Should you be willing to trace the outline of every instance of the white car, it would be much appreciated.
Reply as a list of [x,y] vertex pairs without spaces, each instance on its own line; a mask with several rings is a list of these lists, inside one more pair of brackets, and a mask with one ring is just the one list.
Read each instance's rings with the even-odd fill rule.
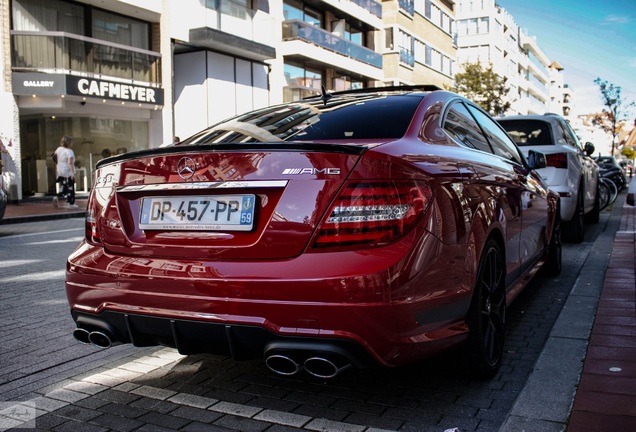
[[564,223],[564,235],[567,240],[578,243],[583,241],[585,221],[596,224],[599,220],[599,210],[598,188],[599,168],[591,157],[595,147],[590,143],[582,146],[569,124],[564,118],[555,114],[550,113],[542,115],[531,115],[509,116],[497,120],[527,156],[530,149],[545,153],[547,166],[538,171],[551,188],[561,196],[561,216]]

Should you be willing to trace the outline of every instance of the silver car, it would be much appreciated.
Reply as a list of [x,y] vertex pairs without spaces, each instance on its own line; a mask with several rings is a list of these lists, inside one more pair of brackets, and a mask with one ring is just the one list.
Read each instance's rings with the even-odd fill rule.
[[591,143],[582,146],[568,122],[559,115],[550,113],[542,115],[531,115],[509,116],[497,120],[527,156],[530,149],[545,153],[547,166],[538,171],[551,188],[561,196],[561,216],[564,223],[564,237],[571,242],[583,242],[585,221],[596,224],[599,220],[599,209],[598,188],[599,168],[591,157],[595,149]]

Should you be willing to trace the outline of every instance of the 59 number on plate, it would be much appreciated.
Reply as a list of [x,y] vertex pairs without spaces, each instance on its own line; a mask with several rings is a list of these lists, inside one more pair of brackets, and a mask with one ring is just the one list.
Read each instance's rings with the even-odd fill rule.
[[149,230],[201,230],[248,231],[253,228],[254,219],[255,195],[222,195],[215,196],[146,197],[142,201],[139,228]]

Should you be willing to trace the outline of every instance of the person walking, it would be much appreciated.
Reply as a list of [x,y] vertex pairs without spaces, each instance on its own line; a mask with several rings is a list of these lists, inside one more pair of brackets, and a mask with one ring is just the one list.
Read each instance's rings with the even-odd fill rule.
[[63,136],[60,142],[60,146],[54,151],[54,158],[56,165],[57,182],[60,183],[60,190],[55,198],[53,198],[53,205],[58,208],[59,202],[59,198],[65,196],[68,204],[67,208],[79,208],[75,203],[75,156],[72,148],[72,138],[68,136]]

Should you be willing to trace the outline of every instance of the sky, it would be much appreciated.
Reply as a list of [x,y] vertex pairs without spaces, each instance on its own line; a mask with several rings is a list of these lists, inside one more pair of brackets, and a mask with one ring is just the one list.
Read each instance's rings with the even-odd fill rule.
[[[622,98],[625,105],[631,102],[636,102],[636,0],[497,0],[497,4],[508,11],[519,27],[525,29],[527,34],[536,38],[538,46],[551,61],[557,60],[564,68],[564,82],[570,85],[575,97],[574,102],[578,115],[601,111],[603,107],[600,90],[594,81],[597,77],[622,88]],[[636,109],[630,109],[628,118],[635,118]]]

